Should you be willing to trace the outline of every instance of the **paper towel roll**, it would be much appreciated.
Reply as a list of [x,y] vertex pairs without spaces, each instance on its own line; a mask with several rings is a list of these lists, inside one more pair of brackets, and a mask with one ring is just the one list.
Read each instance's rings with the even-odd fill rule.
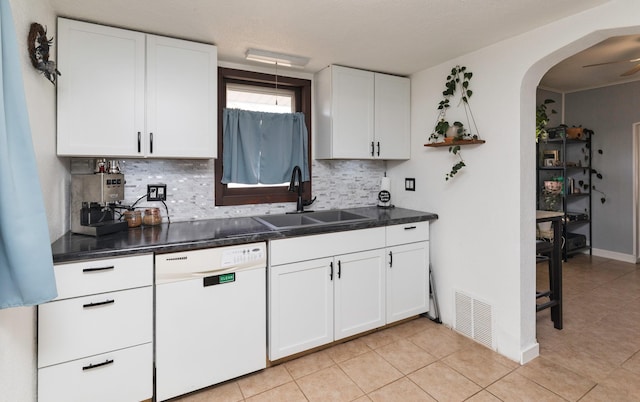
[[388,177],[382,177],[380,189],[382,191],[383,190],[390,191],[390,178]]

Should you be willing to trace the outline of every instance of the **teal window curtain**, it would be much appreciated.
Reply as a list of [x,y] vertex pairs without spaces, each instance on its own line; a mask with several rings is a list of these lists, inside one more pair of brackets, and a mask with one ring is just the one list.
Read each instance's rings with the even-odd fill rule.
[[0,0],[0,66],[2,79],[0,85],[0,308],[33,305],[49,301],[57,296],[51,249],[46,216],[33,147],[23,84],[21,65],[22,53],[19,53],[9,0]]
[[223,170],[222,183],[261,184],[276,184],[290,181],[292,171],[295,166],[300,166],[303,173],[303,181],[309,181],[308,142],[308,134],[303,113],[278,113],[258,112],[236,109],[223,109]]

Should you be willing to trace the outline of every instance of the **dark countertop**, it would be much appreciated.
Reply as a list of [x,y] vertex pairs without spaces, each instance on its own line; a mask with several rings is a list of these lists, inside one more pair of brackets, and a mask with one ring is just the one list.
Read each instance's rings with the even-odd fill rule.
[[162,253],[239,244],[283,238],[359,229],[439,219],[437,214],[400,208],[385,209],[374,207],[344,209],[370,218],[370,220],[313,226],[302,226],[294,229],[282,230],[274,230],[249,217],[215,219],[183,222],[165,223],[158,226],[139,227],[120,232],[98,237],[67,233],[52,243],[53,262],[57,263],[98,258],[104,258],[151,252]]

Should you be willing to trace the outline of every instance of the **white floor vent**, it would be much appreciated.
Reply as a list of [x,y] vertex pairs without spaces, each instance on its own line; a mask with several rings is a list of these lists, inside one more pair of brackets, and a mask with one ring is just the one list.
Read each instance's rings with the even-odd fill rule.
[[492,309],[491,305],[476,299],[459,291],[455,291],[455,330],[467,336],[494,350],[493,339],[493,324]]

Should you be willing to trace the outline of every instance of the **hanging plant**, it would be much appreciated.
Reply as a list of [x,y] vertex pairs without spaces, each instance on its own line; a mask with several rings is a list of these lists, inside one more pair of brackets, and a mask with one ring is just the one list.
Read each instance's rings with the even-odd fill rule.
[[[592,190],[601,194],[600,201],[603,205],[607,200],[607,195],[593,184],[593,179],[591,182],[591,189],[590,185],[581,180],[578,184],[586,191]],[[600,180],[604,179],[602,173],[595,168],[591,167],[590,172],[591,176]],[[589,153],[583,148],[582,152],[584,156],[584,159],[587,165],[589,162]],[[593,130],[585,129],[584,130],[587,135],[592,138],[595,133]],[[603,149],[599,149],[595,151],[600,155],[603,155]],[[586,143],[585,146],[586,148],[590,148],[591,143]],[[585,167],[583,174],[587,174]]]
[[[455,143],[467,140],[478,140],[477,127],[469,105],[469,98],[474,94],[470,87],[470,83],[473,73],[467,70],[466,66],[461,66],[457,65],[452,69],[445,82],[445,90],[442,92],[443,98],[437,105],[438,114],[434,129],[429,138],[430,143],[445,142],[451,142],[452,144],[449,148],[449,152],[458,158],[458,162],[453,165],[450,172],[445,176],[445,180],[451,179],[466,165],[462,157],[460,150],[460,145]],[[463,122],[457,121],[450,123],[446,117],[447,112],[451,106],[451,101],[458,92],[460,96],[458,106],[462,105],[468,122],[472,124],[475,133],[469,131]]]
[[[597,188],[595,184],[592,183],[592,190],[597,192],[601,194],[600,200],[603,205],[606,202],[607,198],[607,194]],[[602,181],[603,177],[602,173],[597,170],[593,168],[592,167],[591,172],[592,176],[594,176],[598,179]],[[598,149],[597,152],[598,154],[602,155],[603,153],[602,149]]]
[[[549,118],[547,114],[547,105],[556,102],[552,99],[545,99],[541,104],[536,107],[536,143],[540,139],[546,140],[548,138],[548,134],[546,130],[546,126],[549,122]],[[552,109],[549,112],[552,114],[557,114],[556,110]]]

